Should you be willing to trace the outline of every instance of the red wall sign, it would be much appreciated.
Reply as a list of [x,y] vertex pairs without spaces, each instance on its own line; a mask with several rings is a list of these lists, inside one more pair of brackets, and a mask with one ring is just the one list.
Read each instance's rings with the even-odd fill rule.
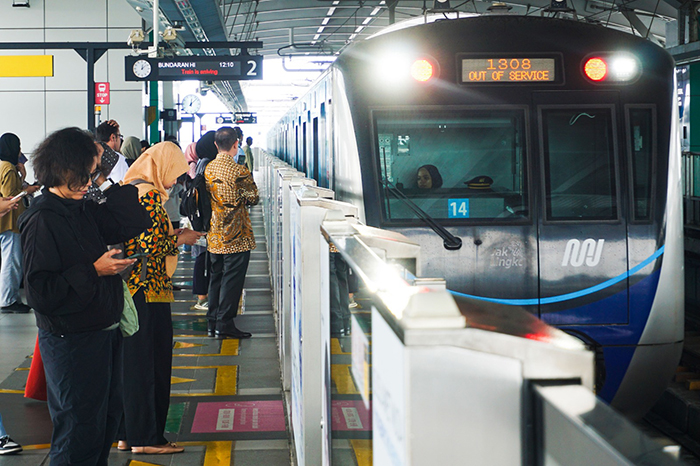
[[110,104],[110,84],[107,82],[96,82],[95,85],[95,100],[96,104],[101,105],[106,105]]

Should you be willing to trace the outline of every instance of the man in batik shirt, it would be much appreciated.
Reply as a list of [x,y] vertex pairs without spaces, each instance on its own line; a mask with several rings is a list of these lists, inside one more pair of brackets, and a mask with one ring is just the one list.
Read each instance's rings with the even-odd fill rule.
[[232,127],[222,127],[215,133],[215,144],[219,151],[215,159],[209,163],[205,171],[206,186],[211,198],[212,213],[210,230],[207,235],[207,248],[211,257],[209,295],[209,308],[207,314],[209,335],[219,339],[236,338],[249,338],[251,334],[238,329],[234,322],[238,310],[251,251],[256,245],[247,207],[258,203],[258,191],[251,174],[246,166],[237,164],[234,158],[238,151],[238,134]]

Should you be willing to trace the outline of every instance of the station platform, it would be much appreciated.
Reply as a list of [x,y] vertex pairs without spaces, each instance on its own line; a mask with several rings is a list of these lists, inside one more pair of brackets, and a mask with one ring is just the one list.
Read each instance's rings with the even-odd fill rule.
[[[185,452],[177,455],[137,455],[113,449],[109,465],[177,465],[289,465],[291,460],[289,434],[285,414],[271,298],[268,262],[260,205],[251,214],[258,246],[252,253],[245,285],[245,299],[236,325],[254,335],[248,340],[217,340],[207,337],[205,312],[191,308],[196,301],[191,292],[191,278],[194,261],[187,252],[182,255],[173,281],[183,289],[175,292],[175,301],[172,305],[174,336],[171,402],[166,437],[186,448]],[[49,463],[48,453],[52,427],[46,403],[25,398],[23,394],[37,333],[34,315],[0,314],[0,412],[9,435],[25,448],[19,455],[0,456],[0,466],[44,465]]]

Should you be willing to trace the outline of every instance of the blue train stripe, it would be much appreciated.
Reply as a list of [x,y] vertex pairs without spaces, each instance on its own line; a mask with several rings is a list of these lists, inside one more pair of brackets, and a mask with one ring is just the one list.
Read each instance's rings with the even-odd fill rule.
[[454,295],[491,302],[516,306],[521,306],[556,303],[573,299],[597,292],[628,278],[638,272],[651,263],[663,254],[665,246],[664,245],[648,258],[633,268],[617,276],[597,285],[578,291],[557,296],[539,299],[506,299],[482,297],[449,290]]

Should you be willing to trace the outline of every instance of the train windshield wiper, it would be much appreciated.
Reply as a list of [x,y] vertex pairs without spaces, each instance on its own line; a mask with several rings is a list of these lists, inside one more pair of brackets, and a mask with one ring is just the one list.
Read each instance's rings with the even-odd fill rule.
[[383,180],[383,184],[386,190],[396,197],[396,198],[404,203],[424,222],[438,235],[442,238],[444,247],[449,250],[459,250],[462,246],[462,242],[461,238],[454,236],[441,225],[431,216],[412,201],[402,192],[397,187],[387,180]]

